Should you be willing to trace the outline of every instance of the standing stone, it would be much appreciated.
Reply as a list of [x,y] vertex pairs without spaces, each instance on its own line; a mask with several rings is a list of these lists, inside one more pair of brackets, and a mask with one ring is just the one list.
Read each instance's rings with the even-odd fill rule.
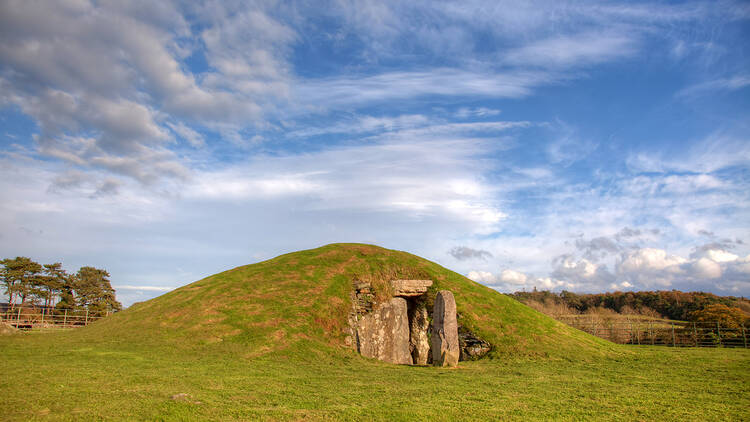
[[405,299],[396,297],[383,304],[377,309],[362,316],[358,323],[357,331],[358,349],[363,356],[369,357],[396,364],[412,364],[412,359],[409,348],[410,336],[407,309],[407,303]]
[[450,291],[442,290],[436,296],[434,305],[433,316],[432,336],[431,340],[433,364],[437,366],[457,366],[460,355],[460,351],[458,335],[458,327],[456,315],[456,305],[454,297]]
[[422,304],[413,308],[410,316],[410,349],[414,364],[421,365],[426,365],[428,362],[428,357],[430,349],[430,342],[428,334],[428,315],[426,307]]

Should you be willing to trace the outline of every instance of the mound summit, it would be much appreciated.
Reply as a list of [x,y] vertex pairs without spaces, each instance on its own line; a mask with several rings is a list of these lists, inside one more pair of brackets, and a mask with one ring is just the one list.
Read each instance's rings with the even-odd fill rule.
[[560,323],[507,296],[427,260],[408,253],[364,244],[331,244],[319,248],[290,253],[265,261],[228,270],[192,283],[148,301],[140,303],[82,330],[81,335],[108,336],[128,341],[166,343],[189,348],[222,347],[245,358],[302,349],[317,353],[324,352],[350,354],[354,348],[350,321],[358,286],[368,285],[373,307],[377,309],[393,297],[392,280],[432,280],[426,295],[426,308],[431,310],[437,292],[447,290],[454,294],[459,327],[492,346],[487,357],[497,358],[517,355],[566,358],[608,354],[613,350],[611,344]]

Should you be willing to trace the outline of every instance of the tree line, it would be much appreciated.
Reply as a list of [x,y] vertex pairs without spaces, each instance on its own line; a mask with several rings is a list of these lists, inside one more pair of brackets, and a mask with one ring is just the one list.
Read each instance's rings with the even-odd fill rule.
[[524,303],[534,301],[539,303],[565,306],[577,313],[582,313],[599,308],[609,309],[620,314],[628,314],[635,313],[644,314],[655,313],[667,319],[687,321],[699,319],[707,308],[714,309],[720,309],[719,305],[729,308],[739,315],[750,316],[750,303],[747,299],[729,296],[719,296],[705,292],[657,291],[622,292],[591,294],[578,294],[567,291],[558,292],[540,291],[535,290],[531,292],[516,292],[510,295]]
[[5,258],[0,263],[0,280],[4,289],[4,293],[8,299],[11,309],[17,306],[38,306],[53,307],[60,310],[87,310],[92,316],[102,316],[122,309],[122,305],[116,300],[115,291],[109,280],[110,274],[105,270],[87,266],[82,267],[74,274],[67,273],[62,267],[61,263],[46,264],[42,265],[26,257]]

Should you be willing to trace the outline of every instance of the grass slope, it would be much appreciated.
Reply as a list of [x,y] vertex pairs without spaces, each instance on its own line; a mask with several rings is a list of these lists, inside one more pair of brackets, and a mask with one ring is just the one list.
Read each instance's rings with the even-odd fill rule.
[[270,260],[229,270],[190,284],[150,301],[138,304],[80,333],[83,337],[115,336],[136,341],[160,343],[167,341],[183,347],[201,347],[212,344],[230,348],[238,346],[247,358],[298,346],[300,342],[316,347],[338,347],[344,344],[346,320],[350,307],[349,293],[354,279],[370,279],[383,290],[387,289],[385,281],[395,278],[426,277],[434,280],[433,290],[447,289],[454,292],[462,323],[495,346],[493,356],[537,355],[564,358],[606,354],[613,350],[611,344],[568,327],[508,297],[427,260],[408,253],[363,244],[332,244],[320,248],[287,254]]

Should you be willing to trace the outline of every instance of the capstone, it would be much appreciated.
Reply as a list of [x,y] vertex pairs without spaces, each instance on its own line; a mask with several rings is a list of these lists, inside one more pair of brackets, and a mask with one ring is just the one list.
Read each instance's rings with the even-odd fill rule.
[[433,284],[432,280],[406,280],[400,279],[398,280],[392,280],[391,285],[393,289],[393,295],[399,297],[412,297],[421,296],[427,293],[429,287]]

